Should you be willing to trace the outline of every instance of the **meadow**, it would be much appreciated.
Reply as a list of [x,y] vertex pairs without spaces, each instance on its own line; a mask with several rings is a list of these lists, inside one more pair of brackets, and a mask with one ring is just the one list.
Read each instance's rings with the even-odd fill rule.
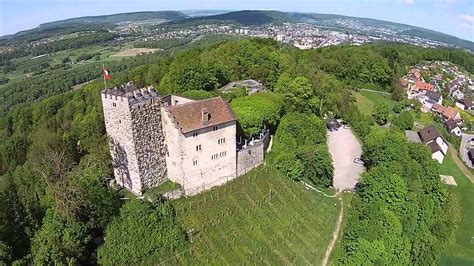
[[457,191],[460,197],[460,203],[462,210],[462,218],[455,236],[455,240],[447,246],[443,253],[441,261],[441,265],[474,265],[474,197],[474,185],[461,171],[454,162],[450,153],[447,154],[440,168],[440,173],[444,175],[452,175],[455,179],[457,183],[457,187],[450,188]]

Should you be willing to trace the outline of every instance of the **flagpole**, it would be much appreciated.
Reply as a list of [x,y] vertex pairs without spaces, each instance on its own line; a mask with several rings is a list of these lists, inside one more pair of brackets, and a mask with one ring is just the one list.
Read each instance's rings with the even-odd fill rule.
[[104,89],[107,89],[106,83],[106,79],[104,71],[105,67],[105,64],[103,64],[103,71],[102,75],[103,73],[104,85]]

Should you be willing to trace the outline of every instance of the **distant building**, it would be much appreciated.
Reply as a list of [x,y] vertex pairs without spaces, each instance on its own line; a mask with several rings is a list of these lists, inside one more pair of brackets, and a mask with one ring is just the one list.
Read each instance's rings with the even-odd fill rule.
[[463,110],[469,111],[473,109],[473,106],[472,101],[470,97],[463,97],[463,98],[458,101],[457,101],[455,105],[459,108]]
[[441,116],[444,120],[445,121],[451,120],[455,122],[456,124],[461,125],[463,122],[462,118],[458,110],[450,106],[446,107],[443,106],[435,103],[432,107],[432,111],[437,114]]
[[243,80],[241,81],[235,81],[228,84],[220,88],[219,91],[221,91],[225,93],[227,92],[231,92],[244,87],[249,95],[255,93],[265,91],[265,86],[261,83],[257,81],[253,80]]
[[443,98],[441,94],[437,92],[431,91],[425,91],[427,92],[419,96],[419,100],[422,104],[424,108],[428,111],[432,109],[433,105],[436,104],[442,105]]

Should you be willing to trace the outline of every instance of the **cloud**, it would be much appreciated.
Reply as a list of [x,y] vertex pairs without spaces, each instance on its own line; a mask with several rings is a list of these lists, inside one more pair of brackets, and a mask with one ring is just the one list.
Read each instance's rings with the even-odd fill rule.
[[408,5],[412,5],[416,2],[413,0],[403,0],[403,3]]
[[461,21],[469,25],[474,26],[474,17],[473,15],[469,15],[465,14],[466,15],[461,15],[457,16],[461,19]]

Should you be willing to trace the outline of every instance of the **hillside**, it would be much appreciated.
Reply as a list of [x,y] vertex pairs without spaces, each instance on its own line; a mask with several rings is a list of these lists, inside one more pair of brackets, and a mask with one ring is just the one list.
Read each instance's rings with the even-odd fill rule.
[[140,12],[122,13],[109,15],[93,16],[88,16],[68,19],[45,23],[39,25],[39,27],[49,27],[62,25],[66,24],[85,23],[116,23],[128,21],[140,21],[154,19],[169,20],[173,20],[184,19],[188,17],[179,11],[147,11],[145,12]]
[[149,20],[153,19],[166,21],[177,20],[181,20],[188,17],[180,11],[148,11],[146,12],[139,12],[123,13],[108,15],[94,16],[90,16],[74,18],[50,22],[41,24],[37,27],[32,29],[21,31],[15,34],[3,36],[0,37],[0,41],[6,42],[21,41],[30,41],[42,38],[54,37],[54,36],[76,32],[83,31],[91,31],[105,29],[113,29],[117,23],[124,22],[129,22]]
[[209,23],[210,21],[221,22],[226,22],[235,23],[247,26],[256,25],[262,25],[272,23],[293,22],[293,20],[288,13],[277,11],[271,11],[249,10],[245,10],[243,11],[237,11],[214,15],[190,18],[182,20],[170,22],[172,24],[192,24]]
[[186,230],[193,230],[192,243],[190,248],[192,255],[188,252],[172,258],[172,264],[213,264],[217,265],[230,264],[265,264],[275,265],[288,264],[317,264],[321,262],[332,235],[338,215],[339,206],[337,198],[327,198],[314,191],[306,189],[303,184],[293,182],[283,177],[276,171],[268,167],[261,167],[235,180],[229,184],[191,198],[179,200],[173,203],[176,207],[178,219],[182,222]]

